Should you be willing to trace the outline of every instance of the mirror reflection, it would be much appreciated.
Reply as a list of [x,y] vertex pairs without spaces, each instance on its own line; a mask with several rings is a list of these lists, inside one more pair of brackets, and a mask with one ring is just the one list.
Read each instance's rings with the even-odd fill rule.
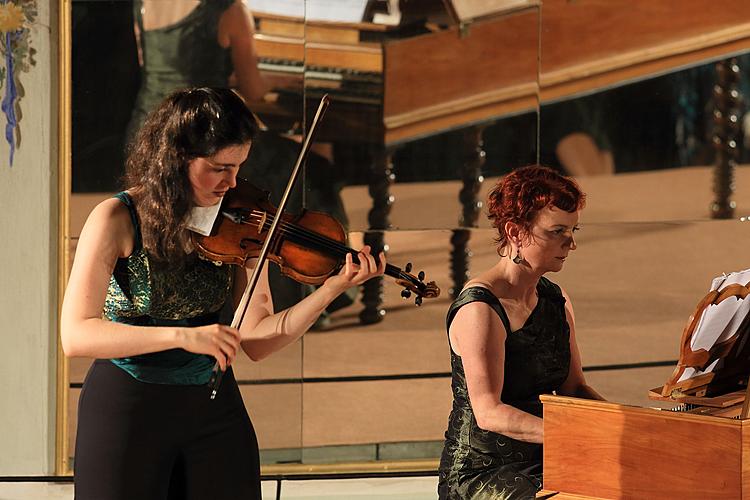
[[730,0],[714,5],[709,14],[703,1],[684,2],[677,11],[660,2],[633,4],[629,2],[549,2],[544,5],[541,29],[540,85],[542,89],[540,144],[540,161],[576,176],[617,174],[710,165],[726,156],[726,161],[743,162],[748,160],[747,151],[742,152],[741,122],[744,112],[742,94],[747,95],[750,57],[740,24],[747,20],[747,15],[738,15],[741,3]]
[[[385,321],[371,325],[360,325],[357,306],[333,312],[326,328],[309,332],[304,339],[304,348],[282,351],[265,362],[254,363],[238,358],[235,372],[261,442],[263,463],[308,463],[430,458],[438,455],[450,405],[448,350],[444,322],[450,299],[446,294],[419,307],[400,298],[400,288],[392,281],[384,282]],[[647,391],[667,380],[678,354],[679,333],[717,271],[741,269],[744,265],[745,223],[735,221],[615,223],[594,223],[608,207],[607,197],[626,196],[606,184],[594,182],[584,186],[590,204],[582,213],[578,247],[561,272],[548,276],[567,290],[576,311],[578,338],[587,380],[609,400],[638,405],[654,405],[647,400]],[[390,261],[419,260],[438,285],[451,281],[449,269],[451,230],[387,232],[386,237],[391,244]],[[471,270],[490,267],[498,259],[493,242],[495,232],[487,228],[471,230]],[[358,246],[364,237],[360,232],[351,234],[352,245]],[[73,401],[78,392],[71,390]]]
[[[589,45],[560,34],[573,28],[602,40],[592,2],[465,2],[347,2],[350,11],[321,0],[247,1],[241,11],[252,13],[252,25],[233,1],[179,0],[73,1],[73,139],[71,219],[73,246],[90,209],[119,190],[127,142],[149,108],[169,91],[188,85],[235,86],[263,127],[241,172],[278,204],[322,94],[332,99],[290,200],[289,211],[317,210],[335,217],[347,232],[346,246],[388,249],[388,263],[435,281],[442,294],[417,308],[392,278],[375,280],[339,296],[301,341],[257,364],[239,357],[234,371],[259,439],[264,465],[429,459],[432,468],[440,452],[451,402],[449,353],[444,324],[449,303],[473,272],[490,267],[498,258],[482,203],[500,175],[538,160],[577,177],[588,198],[577,250],[562,272],[550,277],[566,288],[576,309],[578,337],[587,380],[610,400],[647,406],[647,390],[662,383],[673,368],[680,330],[708,283],[718,272],[743,269],[741,222],[706,222],[712,202],[716,68],[711,53],[698,52],[693,59],[675,59],[659,68],[608,66],[616,53],[648,49],[625,40]],[[293,305],[315,288],[284,277],[273,264],[269,270],[276,309]],[[70,360],[69,453],[74,449],[77,399],[90,359]],[[623,26],[637,26],[652,13],[645,7],[616,9]],[[737,213],[747,213],[746,180],[738,170],[736,188]],[[671,33],[688,39],[698,29],[686,22]],[[580,75],[603,62],[597,81]],[[736,62],[745,76],[750,66],[746,53]],[[734,83],[738,91],[750,95],[746,77]],[[734,22],[721,17],[714,28]],[[657,47],[670,40],[646,40]],[[105,56],[110,70],[100,71]]]

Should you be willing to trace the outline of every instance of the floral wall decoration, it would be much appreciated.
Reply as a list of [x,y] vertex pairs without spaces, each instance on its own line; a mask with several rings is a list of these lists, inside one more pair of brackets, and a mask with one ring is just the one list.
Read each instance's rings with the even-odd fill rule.
[[37,14],[37,5],[36,0],[0,0],[0,55],[2,59],[0,66],[0,90],[4,91],[0,107],[6,118],[5,137],[10,147],[9,161],[12,166],[16,146],[20,144],[20,137],[18,127],[18,122],[20,115],[19,101],[24,92],[19,80],[19,72],[28,72],[31,66],[37,64],[34,59],[35,51],[30,45],[30,25],[35,21]]

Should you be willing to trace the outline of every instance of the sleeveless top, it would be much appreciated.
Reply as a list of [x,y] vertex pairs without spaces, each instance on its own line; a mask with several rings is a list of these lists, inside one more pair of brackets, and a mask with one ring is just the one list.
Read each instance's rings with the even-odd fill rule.
[[162,28],[144,31],[142,15],[143,0],[134,0],[134,19],[140,30],[140,35],[143,64],[141,72],[141,83],[128,130],[128,137],[132,137],[142,123],[148,113],[152,110],[169,94],[175,90],[192,87],[227,87],[232,68],[230,49],[221,47],[218,42],[218,25],[221,15],[233,4],[235,0],[200,0],[200,4],[185,17],[176,23]]
[[[512,492],[526,484],[537,484],[540,476],[531,479],[532,473],[524,475],[524,471],[541,471],[542,444],[520,441],[501,434],[481,429],[478,425],[471,406],[461,357],[451,350],[453,404],[445,437],[445,444],[440,465],[439,489],[441,498],[519,498],[533,497],[533,488],[525,489],[522,495],[517,496]],[[449,308],[446,324],[448,328],[459,309],[466,304],[477,301],[486,303],[498,314],[507,332],[505,344],[504,379],[500,401],[539,417],[543,416],[539,395],[557,390],[567,378],[570,362],[569,329],[564,310],[565,299],[557,285],[542,276],[537,286],[538,302],[523,327],[516,331],[511,331],[509,319],[497,297],[488,289],[481,287],[471,287],[464,290]]]
[[[126,192],[115,195],[128,208],[135,231],[134,251],[129,257],[118,259],[109,283],[103,314],[109,320],[133,325],[158,326],[197,326],[217,323],[220,311],[231,290],[232,278],[230,266],[217,266],[207,261],[196,258],[178,272],[162,268],[151,260],[143,248],[139,220],[132,200]],[[180,349],[169,350],[110,360],[140,381],[155,383],[186,385],[199,385],[208,383],[215,361],[211,356],[193,353]]]

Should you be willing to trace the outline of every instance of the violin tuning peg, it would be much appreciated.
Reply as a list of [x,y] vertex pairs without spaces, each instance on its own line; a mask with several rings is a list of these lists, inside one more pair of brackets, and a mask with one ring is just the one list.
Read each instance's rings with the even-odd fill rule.
[[405,271],[406,273],[410,273],[412,268],[412,263],[410,262],[408,263],[407,263],[405,267]]
[[417,296],[415,299],[415,303],[417,306],[421,306],[422,302],[422,296]]
[[424,271],[420,271],[418,275],[418,279],[423,282],[425,275]]
[[406,299],[408,299],[411,295],[411,291],[405,289],[401,291],[401,296]]

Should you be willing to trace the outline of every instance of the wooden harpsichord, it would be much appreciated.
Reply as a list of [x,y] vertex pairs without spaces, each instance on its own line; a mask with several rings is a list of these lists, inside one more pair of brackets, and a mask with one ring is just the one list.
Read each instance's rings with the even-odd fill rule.
[[559,493],[554,498],[713,499],[750,499],[750,419],[748,415],[748,377],[750,373],[750,318],[744,301],[750,292],[750,283],[744,282],[715,287],[698,305],[682,335],[679,361],[672,375],[664,385],[648,392],[651,399],[673,403],[672,407],[663,409],[645,408],[556,396],[541,396],[544,407],[544,489],[541,496]]

